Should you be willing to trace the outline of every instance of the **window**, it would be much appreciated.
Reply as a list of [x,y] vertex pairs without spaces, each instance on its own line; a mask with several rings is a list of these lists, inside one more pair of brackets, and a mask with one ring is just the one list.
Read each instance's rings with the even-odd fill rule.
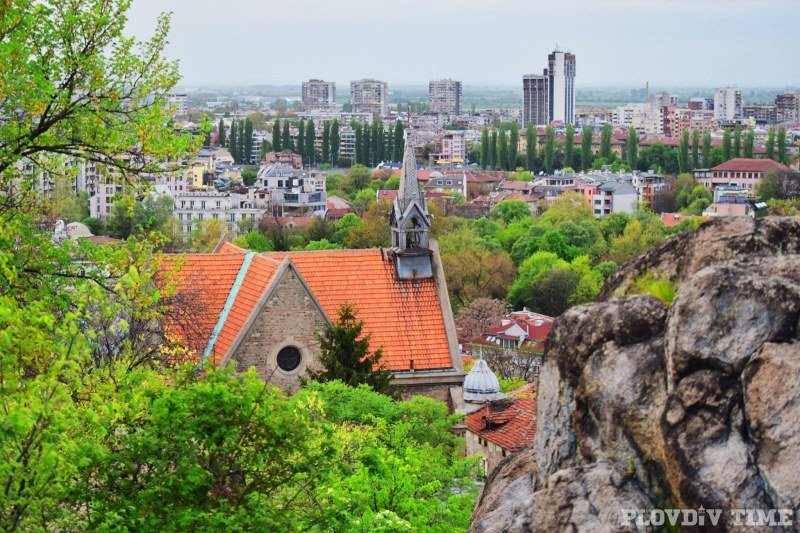
[[302,357],[299,349],[293,346],[286,346],[280,350],[277,356],[277,363],[279,368],[284,371],[289,372],[297,369],[300,364]]

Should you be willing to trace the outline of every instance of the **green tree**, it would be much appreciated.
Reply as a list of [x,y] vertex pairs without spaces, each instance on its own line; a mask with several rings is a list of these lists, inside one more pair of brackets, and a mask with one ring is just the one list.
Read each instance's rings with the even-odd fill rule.
[[604,158],[608,161],[612,160],[611,159],[611,152],[612,128],[611,124],[605,124],[602,129],[601,134],[600,156]]
[[592,166],[592,141],[593,131],[591,127],[587,126],[582,129],[581,152],[581,163],[583,171],[586,172],[590,170]]
[[748,158],[754,158],[754,132],[752,129],[748,129],[745,136],[743,152],[743,157]]
[[535,172],[536,162],[537,135],[535,123],[529,122],[526,129],[526,171]]
[[711,134],[709,130],[706,130],[703,135],[702,163],[704,168],[711,168],[711,157],[712,145]]
[[218,131],[217,146],[225,146],[226,140],[226,129],[223,118],[221,118],[218,125]]
[[732,158],[731,133],[729,129],[725,129],[723,133],[723,161],[724,163]]
[[545,130],[544,164],[545,170],[549,175],[553,172],[555,163],[555,129],[551,126],[547,126]]
[[242,163],[248,164],[251,163],[252,159],[253,127],[252,121],[247,117],[244,122],[242,142],[244,155]]
[[331,126],[330,139],[330,161],[332,166],[336,168],[338,161],[339,157],[340,143],[340,134],[339,129],[340,127],[338,119],[334,119],[334,120]]
[[498,139],[497,130],[493,128],[490,142],[489,151],[490,167],[494,170],[498,169],[498,150],[497,152]]
[[243,183],[248,187],[253,185],[257,176],[257,171],[250,169],[242,169],[240,173]]
[[52,194],[52,212],[58,215],[66,223],[81,221],[89,216],[89,201],[88,194],[83,191],[73,191],[71,184],[66,179],[60,178],[56,178]]
[[777,140],[777,161],[782,164],[786,164],[787,160],[786,156],[787,152],[787,143],[785,127],[781,126],[778,131]]
[[354,138],[355,136],[354,149],[354,158],[356,164],[363,164],[364,160],[362,135],[363,136],[362,126],[359,122],[355,127]]
[[305,131],[305,122],[302,120],[300,120],[297,125],[298,126],[297,143],[297,153],[301,156],[303,163],[307,162],[306,144]]
[[363,322],[357,318],[357,313],[351,304],[344,302],[340,308],[336,320],[327,326],[317,336],[320,347],[319,361],[324,369],[317,371],[311,369],[307,371],[310,379],[319,382],[328,382],[338,380],[345,384],[354,387],[365,383],[378,393],[388,394],[393,376],[382,363],[382,348],[370,352],[370,334],[362,335]]
[[507,163],[506,166],[507,170],[513,171],[517,166],[517,162],[519,138],[519,125],[515,120],[510,125],[510,138],[509,142]]
[[321,162],[324,164],[330,164],[330,121],[324,121],[323,125],[322,144],[322,155]]
[[498,138],[498,164],[501,170],[509,170],[508,165],[508,144],[505,124],[501,123],[499,127]]
[[280,120],[276,118],[273,127],[273,131],[272,140],[273,150],[277,153],[282,152],[283,146],[281,136],[281,131]]
[[489,139],[488,130],[486,126],[482,127],[481,140],[480,164],[482,169],[485,171],[489,163]]
[[629,130],[626,145],[627,160],[631,170],[635,170],[637,168],[638,152],[638,147],[639,139],[635,129],[632,126]]
[[742,136],[741,125],[736,124],[734,131],[733,143],[733,157],[737,158],[741,157],[742,149]]
[[700,136],[700,131],[696,129],[692,131],[692,158],[691,163],[693,169],[700,168],[699,152]]
[[689,172],[691,170],[689,166],[689,130],[684,130],[679,143],[678,154],[678,160],[679,168],[681,173]]
[[500,202],[499,202],[491,214],[493,218],[503,220],[507,225],[516,220],[531,218],[531,209],[525,201],[521,200],[505,200]]
[[363,164],[366,166],[371,167],[373,163],[373,157],[371,137],[371,128],[368,122],[363,125],[362,138],[362,146]]
[[281,141],[281,147],[283,152],[293,152],[293,144],[290,133],[290,125],[288,120],[283,121],[283,131]]
[[351,167],[348,176],[348,180],[353,190],[358,191],[366,189],[369,184],[371,177],[370,169],[363,165],[357,164]]
[[307,155],[306,160],[309,167],[313,167],[316,162],[316,153],[315,146],[316,132],[314,123],[312,119],[308,119],[305,130],[306,137],[305,144],[304,142]]
[[239,145],[241,142],[238,137],[238,130],[236,121],[232,121],[230,133],[229,138],[229,143],[228,147],[232,157],[234,158],[234,162],[236,162],[238,151]]
[[574,128],[572,124],[568,124],[566,128],[565,138],[564,157],[564,167],[572,167],[574,158],[573,151],[574,153]]
[[775,155],[775,133],[774,128],[769,129],[765,150],[767,159],[773,159],[774,161]]
[[397,162],[402,161],[403,155],[405,148],[405,142],[403,124],[398,118],[395,124],[394,142],[393,155],[393,161]]

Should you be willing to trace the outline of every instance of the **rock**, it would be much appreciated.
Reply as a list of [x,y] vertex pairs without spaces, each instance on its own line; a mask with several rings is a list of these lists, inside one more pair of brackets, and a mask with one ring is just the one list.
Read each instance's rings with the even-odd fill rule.
[[[733,522],[729,509],[793,509],[796,524],[800,524],[800,231],[800,219],[723,219],[702,225],[696,232],[678,236],[625,265],[603,288],[603,302],[572,308],[555,321],[548,340],[538,390],[536,437],[531,447],[505,459],[487,482],[473,516],[472,531],[633,530],[620,523],[620,513],[629,506],[649,510],[665,508],[724,509],[715,531],[753,530]],[[643,271],[670,278],[678,289],[671,309],[649,296],[616,297]]]

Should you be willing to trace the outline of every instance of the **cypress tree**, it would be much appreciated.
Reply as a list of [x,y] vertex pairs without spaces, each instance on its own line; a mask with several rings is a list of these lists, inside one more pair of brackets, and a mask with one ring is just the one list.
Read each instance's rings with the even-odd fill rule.
[[549,175],[554,171],[555,148],[555,131],[553,127],[547,126],[546,128],[544,160],[545,170]]
[[768,133],[768,137],[766,143],[766,158],[774,160],[775,154],[775,133],[774,128],[770,128]]
[[706,130],[703,135],[702,163],[704,168],[710,168],[712,143],[710,130]]
[[752,129],[748,129],[745,135],[744,146],[744,152],[743,156],[746,158],[754,158],[754,132]]
[[737,124],[734,131],[734,138],[733,143],[734,141],[733,157],[737,158],[741,156],[742,143],[741,132],[741,125]]
[[379,152],[379,148],[380,124],[381,126],[380,120],[374,119],[372,125],[370,137],[371,145],[370,143],[371,164],[375,165],[379,162],[378,158]]
[[363,127],[362,138],[362,146],[364,165],[369,167],[372,165],[372,161],[370,131],[371,129],[369,123],[365,123]]
[[699,168],[700,165],[699,160],[699,144],[700,134],[699,130],[694,129],[692,133],[692,168]]
[[273,126],[273,139],[272,143],[274,152],[281,152],[282,144],[281,146],[280,124],[279,119],[276,119]]
[[324,121],[323,125],[322,144],[322,157],[321,162],[324,164],[330,164],[330,121]]
[[394,148],[393,159],[397,162],[402,161],[405,145],[404,131],[402,123],[398,118],[395,125],[394,142]]
[[244,122],[244,132],[242,140],[243,141],[244,157],[244,164],[250,164],[252,159],[252,150],[253,126],[251,118],[246,118]]
[[729,129],[725,129],[723,133],[723,163],[731,159],[731,134]]
[[225,146],[226,138],[226,129],[224,124],[224,120],[221,118],[219,122],[218,129],[219,134],[217,140],[217,146]]
[[386,144],[385,155],[390,161],[394,161],[394,135],[395,129],[392,127],[387,128]]
[[383,122],[379,119],[378,124],[377,149],[377,162],[381,162],[385,161],[386,157],[385,151],[386,143],[386,134],[383,126]]
[[533,122],[528,122],[526,130],[526,164],[527,170],[533,173],[535,170],[536,161],[537,135],[536,127]]
[[298,125],[297,146],[297,153],[300,154],[303,161],[307,159],[305,144],[305,122],[302,120],[300,120],[297,125]]
[[362,164],[363,157],[362,152],[362,127],[360,123],[356,125],[355,130],[354,156],[354,163],[358,164]]
[[564,160],[563,167],[573,167],[574,147],[574,128],[572,124],[568,124],[566,128],[565,140],[564,155]]
[[229,150],[234,160],[234,163],[237,163],[237,151],[238,147],[237,142],[237,132],[236,121],[232,121],[231,126],[229,140]]
[[312,119],[308,119],[308,121],[305,130],[306,137],[305,144],[304,142],[307,155],[308,165],[311,167],[315,165],[315,127],[314,123]]
[[609,124],[604,124],[601,134],[601,142],[600,153],[601,157],[606,159],[609,163],[611,160],[611,148],[612,126]]
[[288,120],[283,122],[283,133],[281,143],[282,151],[288,152],[292,152],[292,142],[290,134],[290,129],[289,122]]
[[488,130],[486,126],[482,127],[481,140],[481,150],[480,161],[481,167],[484,171],[487,167],[489,154],[489,147]]
[[626,150],[628,163],[632,171],[636,169],[638,158],[638,147],[639,139],[636,131],[634,127],[629,127]]
[[338,119],[334,119],[334,120],[331,126],[330,141],[330,153],[331,163],[334,167],[337,165],[338,161],[340,146],[340,141],[339,124]]
[[787,143],[786,132],[784,127],[780,127],[778,132],[777,141],[777,148],[778,162],[782,164],[786,164]]
[[491,169],[496,170],[497,168],[497,130],[493,128],[490,144],[489,151],[489,155],[490,165]]
[[510,126],[510,135],[508,157],[508,169],[514,171],[517,166],[517,160],[519,137],[519,126],[517,122],[513,121]]
[[683,134],[680,141],[678,151],[679,173],[685,173],[689,171],[689,130],[684,130]]
[[501,170],[508,170],[508,148],[505,124],[501,123],[499,127],[499,131],[498,136],[499,136],[498,159],[498,165]]
[[593,156],[592,152],[593,128],[587,126],[582,129],[581,152],[581,162],[583,171],[586,172],[591,169]]

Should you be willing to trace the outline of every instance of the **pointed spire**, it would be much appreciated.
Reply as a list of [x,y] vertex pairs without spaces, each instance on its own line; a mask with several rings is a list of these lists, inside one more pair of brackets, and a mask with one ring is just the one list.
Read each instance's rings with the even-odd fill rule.
[[403,210],[414,200],[423,205],[423,200],[420,194],[417,173],[416,160],[413,147],[409,141],[408,136],[406,134],[405,151],[399,186],[398,196]]

